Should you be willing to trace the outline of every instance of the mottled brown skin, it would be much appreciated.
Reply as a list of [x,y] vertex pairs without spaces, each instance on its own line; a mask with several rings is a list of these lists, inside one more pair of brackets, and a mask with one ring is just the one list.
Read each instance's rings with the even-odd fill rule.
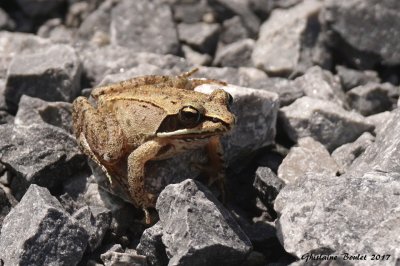
[[217,181],[222,185],[223,175],[223,169],[222,150],[219,138],[222,134],[230,130],[234,124],[235,118],[228,108],[231,96],[222,89],[218,89],[209,95],[194,91],[195,86],[208,83],[226,84],[217,80],[194,79],[187,78],[196,70],[177,76],[144,76],[103,87],[95,88],[91,95],[96,101],[97,106],[93,106],[85,97],[78,97],[73,104],[73,120],[74,132],[82,150],[103,169],[112,184],[115,179],[128,192],[133,203],[144,210],[146,215],[146,222],[149,223],[148,207],[155,207],[156,196],[147,192],[144,185],[145,172],[145,165],[147,161],[164,159],[169,158],[186,150],[202,147],[206,147],[210,163],[210,184]]

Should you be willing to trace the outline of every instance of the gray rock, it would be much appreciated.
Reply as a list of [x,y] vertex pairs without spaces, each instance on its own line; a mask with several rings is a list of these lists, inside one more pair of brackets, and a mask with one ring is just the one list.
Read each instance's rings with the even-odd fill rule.
[[19,176],[24,178],[22,180],[28,184],[33,183],[51,188],[53,188],[59,184],[81,168],[85,162],[82,160],[83,156],[80,152],[77,146],[74,138],[63,130],[53,126],[42,124],[33,124],[29,126],[0,125],[0,132],[1,137],[0,142],[0,161]]
[[233,43],[250,37],[250,34],[248,30],[243,24],[242,20],[239,16],[235,16],[231,18],[224,21],[222,25],[221,32],[219,38],[219,42],[221,46]]
[[186,23],[195,23],[199,22],[204,21],[206,17],[212,14],[212,10],[209,6],[206,0],[167,0],[164,2],[171,3],[171,8],[172,8],[175,21]]
[[380,83],[380,79],[377,72],[370,70],[361,71],[353,69],[338,65],[336,68],[337,73],[341,81],[342,86],[345,91],[347,91],[355,87],[362,85],[364,85],[371,82],[374,83]]
[[[232,112],[236,115],[236,125],[231,131],[223,140],[223,144],[225,152],[225,158],[228,163],[233,163],[239,159],[243,159],[253,152],[263,147],[273,144],[276,132],[275,127],[279,105],[278,95],[267,91],[247,88],[230,85],[222,88],[233,96],[234,102],[231,108]],[[209,93],[220,86],[212,85],[201,85],[194,90],[205,93]]]
[[289,105],[301,97],[305,96],[305,93],[302,87],[296,86],[293,80],[282,78],[269,78],[259,83],[260,87],[258,88],[277,93],[279,95],[280,107],[283,107]]
[[14,116],[13,116],[6,111],[0,110],[0,125],[3,124],[12,124],[14,121]]
[[324,100],[332,102],[337,104],[345,108],[347,104],[346,103],[346,96],[342,90],[339,80],[333,76],[330,72],[322,69],[318,66],[314,66],[306,71],[304,75],[295,79],[293,86],[303,90],[305,95],[310,97]]
[[278,196],[275,202],[275,209],[280,215],[278,223],[278,234],[287,251],[298,257],[313,250],[327,249],[332,254],[340,254],[346,252],[350,254],[372,254],[383,251],[392,256],[384,263],[394,266],[399,259],[399,251],[400,243],[395,230],[399,227],[399,209],[398,205],[400,192],[399,143],[399,129],[400,110],[396,110],[386,129],[382,134],[377,136],[375,142],[369,145],[365,152],[355,160],[348,170],[346,174],[339,177],[323,175],[312,173],[285,187]]
[[168,258],[166,254],[165,246],[162,242],[162,227],[159,221],[153,226],[145,230],[142,235],[140,241],[139,245],[137,246],[137,250],[138,254],[146,256],[149,265],[154,266],[162,266],[168,264]]
[[201,78],[215,79],[227,82],[228,83],[244,87],[260,89],[265,89],[265,84],[269,80],[267,75],[262,71],[255,68],[245,67],[235,68],[225,67],[221,68],[217,67],[199,67],[199,71],[192,76],[196,77]]
[[376,114],[366,117],[368,123],[369,123],[375,126],[375,127],[374,131],[375,135],[379,135],[383,133],[385,130],[388,123],[391,119],[394,113],[387,111],[384,112]]
[[28,126],[35,123],[39,124],[43,123],[47,123],[54,126],[61,128],[65,130],[69,133],[72,133],[72,106],[70,103],[62,102],[47,102],[38,98],[31,97],[23,94],[20,100],[18,111],[15,117],[15,124]]
[[400,173],[400,123],[398,123],[400,116],[400,109],[392,111],[393,115],[387,123],[382,133],[377,135],[374,143],[369,146],[363,154],[354,161],[352,166],[348,171],[352,173],[357,174],[372,170],[385,173]]
[[251,251],[252,247],[250,241],[237,224],[230,214],[203,185],[189,179],[179,184],[171,185],[167,186],[159,196],[156,207],[159,213],[161,223],[163,230],[162,240],[166,247],[167,254],[170,258],[169,265],[240,265]]
[[65,0],[18,0],[16,1],[25,14],[32,17],[47,16],[53,12],[54,12],[64,4],[65,4]]
[[0,185],[0,228],[2,227],[3,221],[4,219],[11,210],[12,206],[13,207],[11,202],[7,194],[4,190],[2,185]]
[[328,28],[332,33],[331,42],[331,46],[340,51],[342,58],[346,59],[349,63],[365,69],[372,68],[377,63],[382,63],[386,65],[396,65],[400,63],[400,49],[393,36],[398,36],[399,29],[398,24],[400,17],[399,13],[400,7],[399,2],[395,0],[382,1],[374,0],[366,2],[361,0],[352,0],[350,1],[328,1],[326,11],[324,15]]
[[218,35],[220,30],[220,25],[215,23],[211,24],[205,23],[200,23],[190,24],[180,23],[177,28],[180,40],[185,43],[197,50],[204,53],[213,54],[215,50],[218,39]]
[[188,63],[192,65],[208,65],[211,63],[212,59],[212,57],[211,56],[207,54],[203,54],[193,50],[190,46],[186,45],[182,45],[182,51]]
[[146,257],[144,256],[138,255],[135,250],[128,250],[124,252],[118,251],[108,251],[100,256],[105,266],[147,266]]
[[76,265],[81,259],[86,247],[88,237],[86,233],[68,213],[64,211],[61,205],[56,198],[51,195],[47,189],[32,184],[15,209],[14,207],[4,220],[0,238],[0,246],[3,251],[0,256],[6,265]]
[[[400,174],[394,173],[376,172],[372,171],[360,175],[330,176],[325,174],[311,173],[298,179],[293,184],[289,184],[283,188],[275,201],[275,210],[280,214],[277,223],[278,236],[286,251],[294,255],[298,258],[307,253],[321,253],[325,250],[330,254],[366,254],[370,256],[376,252],[380,251],[391,255],[388,261],[384,261],[386,265],[396,265],[396,260],[399,260],[399,254],[400,240],[397,236],[400,221],[398,203],[400,199]],[[367,261],[368,265],[375,265],[376,262]]]
[[13,30],[15,27],[15,23],[1,7],[0,9],[0,30]]
[[140,0],[134,1],[126,0],[122,0],[114,7],[111,13],[111,43],[115,45],[125,46],[137,52],[151,52],[161,54],[177,54],[179,48],[179,44],[176,30],[171,11],[168,5],[161,3],[161,1],[154,1]]
[[88,2],[74,1],[70,1],[69,6],[67,12],[65,16],[65,24],[67,27],[74,28],[78,28],[81,24],[84,19],[92,12],[94,11],[92,10],[99,7],[94,4],[95,3],[100,1],[93,1]]
[[110,33],[111,17],[111,13],[118,1],[114,0],[105,0],[102,4],[86,17],[82,21],[77,32],[78,38],[84,41],[89,41],[93,44],[101,46],[108,45],[110,42]]
[[77,221],[78,224],[87,232],[88,238],[88,249],[92,252],[98,247],[99,247],[106,233],[110,226],[111,220],[111,214],[110,210],[101,207],[91,206],[85,206],[73,214],[73,216]]
[[15,56],[10,65],[7,75],[5,95],[5,99],[12,109],[16,109],[18,103],[22,94],[40,98],[49,101],[72,101],[78,94],[80,90],[80,86],[81,66],[80,61],[75,51],[72,47],[65,45],[54,45],[47,50],[29,55],[19,55]]
[[268,207],[268,209],[273,209],[275,199],[279,192],[285,185],[283,181],[277,177],[275,173],[271,169],[267,167],[258,167],[256,172],[254,181],[253,186],[256,190],[257,194],[264,205]]
[[326,149],[322,144],[310,137],[306,137],[298,140],[298,146],[292,147],[289,152],[289,154],[285,157],[278,170],[278,177],[287,184],[294,183],[296,179],[309,173],[319,173],[327,175],[336,175],[339,171],[339,167]]
[[[124,72],[129,69],[143,64],[152,65],[164,70],[169,70],[173,72],[180,73],[186,72],[192,68],[183,58],[171,55],[163,55],[148,53],[133,53],[131,49],[123,47],[108,46],[102,47],[95,47],[91,46],[84,49],[80,52],[80,56],[82,59],[84,70],[89,79],[93,80],[93,84],[97,85],[107,74],[111,74]],[[152,74],[150,73],[142,73],[145,74]]]
[[251,60],[251,56],[254,46],[254,40],[250,39],[245,39],[238,41],[225,46],[219,47],[217,50],[213,64],[219,66],[235,67],[246,66],[251,66],[252,62]]
[[345,173],[354,160],[365,152],[366,149],[375,141],[375,137],[368,132],[364,132],[358,139],[352,143],[348,143],[341,146],[336,149],[332,152],[332,157],[336,162],[339,166],[341,170],[341,173]]
[[[318,39],[318,32],[309,27],[314,24],[318,24],[318,15],[321,8],[321,2],[313,0],[308,0],[287,10],[275,9],[267,20],[261,26],[258,39],[253,50],[252,59],[254,65],[259,68],[269,73],[276,75],[289,75],[313,65],[313,58],[316,54],[312,51]],[[307,56],[301,54],[309,50]]]
[[379,84],[375,83],[367,83],[369,84],[359,86],[354,88],[347,92],[347,94],[351,107],[361,113],[361,114],[366,116],[382,112],[391,110],[393,105],[390,95],[392,91],[397,89],[392,85],[388,83]]
[[170,75],[174,74],[177,75],[182,73],[177,73],[172,70],[168,69],[163,69],[157,66],[150,64],[139,64],[138,66],[128,69],[123,72],[119,73],[111,74],[106,75],[100,82],[97,86],[104,86],[119,82],[121,81],[130,79],[136,77],[147,75]]
[[50,39],[51,40],[56,43],[73,44],[74,40],[74,30],[70,29],[65,26],[60,18],[55,18],[47,21],[38,29],[37,35],[41,37]]
[[0,65],[0,78],[5,78],[10,63],[14,56],[18,55],[35,53],[41,51],[45,50],[54,45],[50,41],[43,38],[38,37],[32,34],[20,33],[13,33],[5,31],[0,31],[0,43],[2,44],[2,48],[0,51],[0,60],[3,62]]
[[249,31],[251,35],[256,36],[259,30],[260,24],[260,19],[255,15],[251,9],[249,1],[235,0],[209,0],[208,2],[213,8],[216,13],[217,13],[221,20],[223,20],[232,13],[231,17],[232,16],[236,15],[240,16],[243,24]]
[[369,124],[364,117],[354,112],[349,112],[345,110],[338,105],[327,101],[311,98],[306,96],[296,100],[296,101],[290,105],[280,109],[279,118],[286,133],[290,139],[296,142],[300,138],[310,136],[321,143],[330,151],[346,143],[354,141],[364,132],[373,130],[373,125]]

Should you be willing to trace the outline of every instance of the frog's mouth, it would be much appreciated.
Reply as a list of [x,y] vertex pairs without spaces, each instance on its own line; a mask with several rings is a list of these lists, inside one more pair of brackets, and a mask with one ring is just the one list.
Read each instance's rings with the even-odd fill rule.
[[203,122],[196,126],[191,128],[176,128],[172,130],[161,130],[155,134],[156,136],[162,138],[172,137],[177,138],[205,138],[213,136],[222,134],[228,131],[232,128],[232,125],[221,120],[214,118],[212,119],[203,121]]

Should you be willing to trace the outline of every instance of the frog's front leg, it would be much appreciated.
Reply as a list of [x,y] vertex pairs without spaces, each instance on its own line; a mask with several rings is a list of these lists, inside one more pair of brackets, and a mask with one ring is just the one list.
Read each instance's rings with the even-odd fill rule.
[[206,146],[206,149],[209,160],[209,169],[205,169],[208,174],[209,178],[208,183],[209,187],[215,183],[220,191],[221,195],[222,201],[225,201],[225,166],[223,156],[223,150],[222,145],[220,141],[220,136],[212,136]]
[[156,157],[156,156],[163,146],[166,146],[160,141],[152,140],[144,143],[134,150],[128,157],[128,179],[129,191],[132,198],[138,206],[142,207],[146,217],[146,223],[149,224],[150,222],[150,216],[148,210],[149,207],[154,207],[156,202],[156,195],[147,192],[145,188],[144,173],[145,166],[146,162]]

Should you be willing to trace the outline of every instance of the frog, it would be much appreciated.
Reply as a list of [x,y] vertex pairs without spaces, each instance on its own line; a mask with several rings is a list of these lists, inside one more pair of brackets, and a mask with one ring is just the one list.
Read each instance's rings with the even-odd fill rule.
[[[77,97],[73,103],[73,131],[81,150],[101,168],[107,177],[112,187],[113,183],[117,182],[129,196],[132,204],[144,211],[146,224],[151,223],[149,209],[155,207],[157,195],[146,190],[145,183],[145,167],[147,162],[167,159],[189,150],[201,148],[205,148],[209,163],[203,167],[208,176],[208,186],[218,182],[221,191],[223,188],[225,167],[221,142],[221,137],[234,127],[236,118],[230,109],[233,99],[231,95],[222,88],[227,85],[224,81],[190,77],[199,69],[195,69],[176,76],[158,75],[150,75],[137,77],[105,86],[94,88],[89,99],[82,96]],[[204,84],[215,84],[220,85],[210,94],[206,94],[193,90],[198,86]]]

